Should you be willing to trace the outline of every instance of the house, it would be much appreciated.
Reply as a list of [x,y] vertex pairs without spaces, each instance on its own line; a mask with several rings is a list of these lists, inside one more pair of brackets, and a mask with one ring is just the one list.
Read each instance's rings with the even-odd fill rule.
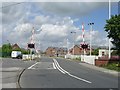
[[46,55],[49,56],[56,56],[61,55],[59,56],[64,55],[67,53],[67,48],[64,48],[60,47],[62,48],[54,47],[48,47],[45,52],[46,52]]
[[59,48],[57,52],[58,55],[62,56],[66,55],[68,50],[66,49],[68,48],[62,48],[64,47],[60,48]]
[[45,52],[46,52],[46,55],[49,56],[54,56],[56,53],[56,49],[53,47],[48,47]]
[[21,48],[17,45],[19,44],[15,44],[13,45],[12,46],[12,50],[21,50]]
[[[84,54],[84,50],[79,46],[81,45],[75,45],[73,48],[69,49],[69,53],[73,55],[83,55]],[[85,50],[85,54],[89,54],[90,50],[89,48]]]

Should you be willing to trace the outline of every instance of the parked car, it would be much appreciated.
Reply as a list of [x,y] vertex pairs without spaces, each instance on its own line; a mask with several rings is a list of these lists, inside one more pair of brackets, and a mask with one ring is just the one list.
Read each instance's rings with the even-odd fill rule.
[[21,51],[12,51],[11,56],[13,58],[15,58],[22,59],[22,55]]

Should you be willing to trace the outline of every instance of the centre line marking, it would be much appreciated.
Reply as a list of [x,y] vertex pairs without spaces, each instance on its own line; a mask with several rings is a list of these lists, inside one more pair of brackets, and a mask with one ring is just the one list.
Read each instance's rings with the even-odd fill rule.
[[35,65],[39,63],[40,62],[38,62],[34,64],[27,68],[30,69],[35,66]]
[[59,64],[56,59],[53,59],[55,65],[58,70],[64,74],[66,74],[74,78],[85,82],[91,84],[89,83],[93,83],[87,80],[76,76],[71,74],[62,68]]
[[56,69],[54,62],[53,64],[53,68]]

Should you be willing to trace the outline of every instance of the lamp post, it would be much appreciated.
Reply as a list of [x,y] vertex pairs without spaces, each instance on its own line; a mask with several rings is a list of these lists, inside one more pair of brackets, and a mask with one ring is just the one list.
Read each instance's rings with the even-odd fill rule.
[[95,24],[94,23],[90,23],[87,25],[90,25],[90,57],[91,55],[91,50],[92,44],[91,46],[92,42],[92,36],[91,32],[93,31],[93,27],[91,27]]
[[74,38],[73,45],[73,54],[74,56],[74,52],[75,40],[75,36],[76,32],[72,32],[70,33],[74,34]]

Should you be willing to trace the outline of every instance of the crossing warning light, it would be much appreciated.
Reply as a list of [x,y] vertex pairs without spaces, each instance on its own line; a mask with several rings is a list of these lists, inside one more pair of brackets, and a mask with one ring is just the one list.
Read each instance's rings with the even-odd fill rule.
[[35,48],[35,44],[28,44],[28,48]]
[[86,49],[88,48],[88,44],[81,44],[81,48]]

